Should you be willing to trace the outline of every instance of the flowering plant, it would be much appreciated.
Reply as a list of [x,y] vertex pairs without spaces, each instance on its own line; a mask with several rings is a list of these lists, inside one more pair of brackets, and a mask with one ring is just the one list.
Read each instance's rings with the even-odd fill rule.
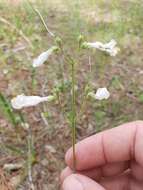
[[[76,73],[76,66],[77,62],[73,56],[63,50],[63,45],[62,40],[61,38],[54,35],[48,28],[45,23],[43,18],[37,9],[36,10],[36,14],[37,12],[39,16],[47,31],[51,36],[56,43],[57,44],[52,46],[47,50],[43,52],[33,60],[32,66],[34,69],[38,69],[39,67],[44,66],[45,62],[49,59],[50,56],[57,52],[60,52],[64,58],[64,61],[68,62],[70,66],[71,70],[70,77],[71,75],[71,108],[70,121],[72,132],[72,139],[73,155],[73,159],[74,169],[76,173],[76,155],[75,151],[76,137],[77,116],[76,105],[76,92],[77,88]],[[38,95],[35,96],[31,95],[26,95],[24,94],[18,95],[11,100],[11,104],[14,109],[19,110],[20,110],[27,107],[36,106],[41,103],[44,102],[50,102],[55,100],[58,99],[58,92],[56,88],[53,94],[52,92],[51,95],[46,96],[42,97]],[[109,43],[95,42],[91,43],[84,40],[83,36],[80,35],[78,39],[79,44],[79,49],[82,51],[83,48],[86,49],[94,48],[106,53],[111,56],[116,56],[120,49],[116,47],[117,43],[113,38]],[[95,94],[94,90],[88,89],[87,92],[85,99],[90,97],[94,99],[95,100],[100,100],[100,101],[104,99],[106,100],[110,97],[110,93],[106,87],[99,87]],[[31,166],[30,164],[29,167],[29,180],[32,184]],[[31,148],[29,145],[29,152],[31,152],[30,148]],[[83,108],[82,104],[81,107]]]

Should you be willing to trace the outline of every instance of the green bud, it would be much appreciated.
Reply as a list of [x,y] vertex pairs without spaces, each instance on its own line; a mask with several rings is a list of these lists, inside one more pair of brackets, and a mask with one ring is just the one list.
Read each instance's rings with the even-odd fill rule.
[[60,47],[62,46],[62,39],[61,38],[57,36],[55,39],[56,44]]
[[91,98],[95,99],[95,93],[93,92],[89,92],[87,95],[87,97],[93,97]]
[[54,101],[56,98],[55,96],[51,95],[50,94],[47,98],[47,101],[50,102]]
[[84,41],[84,36],[83,35],[79,35],[78,38],[79,48],[81,48],[81,46]]
[[78,38],[78,39],[79,42],[83,42],[84,40],[84,36],[83,35],[79,35]]
[[89,47],[86,42],[84,42],[81,44],[81,48],[84,49],[88,49]]
[[52,49],[53,52],[58,52],[60,50],[58,46],[53,46]]

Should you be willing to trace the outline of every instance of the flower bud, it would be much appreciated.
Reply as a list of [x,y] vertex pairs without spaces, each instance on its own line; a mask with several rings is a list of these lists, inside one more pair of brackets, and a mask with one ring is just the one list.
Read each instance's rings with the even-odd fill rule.
[[84,41],[84,36],[83,35],[79,35],[78,39],[79,47],[80,48],[81,48],[82,44]]
[[61,38],[57,36],[55,39],[56,44],[60,47],[62,46],[62,39]]

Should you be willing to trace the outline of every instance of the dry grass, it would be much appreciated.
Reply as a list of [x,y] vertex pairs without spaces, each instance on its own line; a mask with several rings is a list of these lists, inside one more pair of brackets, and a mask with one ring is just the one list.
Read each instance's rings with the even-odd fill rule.
[[9,181],[6,177],[2,169],[0,169],[0,189],[3,190],[13,190],[13,187],[11,186]]

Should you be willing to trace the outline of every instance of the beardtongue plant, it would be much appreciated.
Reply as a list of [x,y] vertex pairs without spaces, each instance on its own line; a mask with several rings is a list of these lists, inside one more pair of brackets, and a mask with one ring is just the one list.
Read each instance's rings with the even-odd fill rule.
[[[73,159],[73,165],[75,173],[76,171],[76,152],[75,148],[76,140],[76,125],[77,121],[76,100],[76,82],[77,84],[76,77],[76,67],[77,61],[68,53],[64,51],[63,50],[62,45],[63,47],[62,39],[53,34],[48,28],[43,18],[40,13],[37,9],[34,9],[35,11],[39,16],[43,24],[47,31],[53,39],[54,42],[56,42],[56,45],[54,45],[47,50],[41,53],[38,57],[33,60],[32,66],[36,69],[36,68],[44,66],[45,62],[49,59],[50,56],[57,52],[61,52],[63,57],[64,57],[64,61],[68,62],[71,68],[71,106],[70,123],[72,131],[72,139]],[[22,109],[26,107],[36,106],[42,102],[50,102],[56,99],[57,97],[55,94],[44,97],[36,96],[31,96],[33,95],[28,96],[21,94],[11,100],[11,104],[14,109],[18,109],[18,110]],[[80,42],[76,45],[79,46],[80,50],[94,48],[104,52],[111,56],[116,56],[119,50],[120,49],[116,47],[117,43],[113,38],[110,42],[103,44],[105,43],[99,42],[86,42],[82,36],[78,37],[78,42]],[[86,98],[90,97],[94,99],[95,100],[99,100],[99,101],[110,98],[110,93],[107,89],[106,87],[101,87],[97,89],[96,93],[92,90],[88,90],[88,93],[86,94]],[[29,171],[29,179],[32,184],[32,175]],[[29,150],[30,152],[30,148],[29,146]]]
[[91,42],[93,43],[89,42],[85,42],[83,43],[83,47],[88,48],[93,48],[98,49],[102,51],[106,52],[111,56],[116,56],[119,51],[119,49],[120,48],[116,47],[117,43],[113,38],[110,42],[104,44],[101,42]]
[[[27,108],[32,106],[36,106],[41,103],[44,102],[50,102],[56,99],[54,95],[50,95],[46,97],[34,96],[27,96],[23,94],[22,94],[15,97],[11,100],[11,104],[14,109],[16,110],[20,110],[24,108]],[[26,120],[24,119],[22,120],[24,120],[22,124],[22,125],[26,130],[28,132],[27,136],[28,150],[28,157],[27,161],[28,167],[28,173],[29,185],[32,190],[36,189],[34,187],[32,176],[32,166],[35,161],[35,159],[33,157],[33,153],[32,153],[34,150],[33,145],[33,141],[31,129],[28,123],[24,121]],[[40,59],[39,63],[41,61]],[[24,118],[23,116],[21,117]]]
[[46,51],[42,53],[37,57],[39,58],[34,59],[33,64],[32,64],[34,68],[39,67],[43,65],[45,61],[47,61],[50,56],[50,54],[51,56],[53,52],[59,49],[55,46],[52,47]]
[[23,108],[26,107],[35,106],[42,102],[50,102],[56,98],[52,95],[46,96],[48,97],[33,96],[25,96],[24,94],[20,94],[22,95],[19,95],[11,100],[11,104],[14,109],[18,109],[18,110]]

